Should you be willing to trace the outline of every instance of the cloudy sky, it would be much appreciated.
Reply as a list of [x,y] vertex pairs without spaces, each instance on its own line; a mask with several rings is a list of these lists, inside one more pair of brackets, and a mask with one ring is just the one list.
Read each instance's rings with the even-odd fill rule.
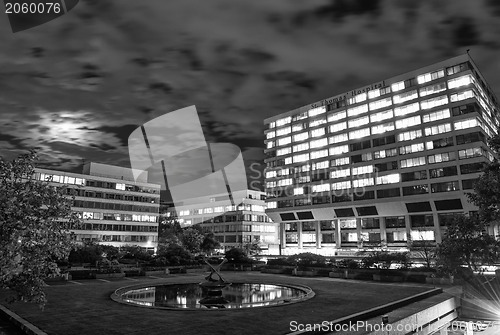
[[416,1],[412,0],[313,0],[306,1],[282,0],[212,0],[208,1],[182,0],[81,0],[78,6],[67,14],[42,26],[12,34],[6,15],[0,13],[0,155],[8,160],[31,148],[37,148],[44,167],[80,172],[82,159],[130,167],[127,144],[128,136],[139,126],[161,115],[187,106],[196,105],[206,139],[211,142],[230,143],[240,146],[250,181],[259,179],[258,167],[250,165],[263,159],[263,119],[349,90],[464,53],[467,48],[495,93],[500,97],[500,2],[493,0]]

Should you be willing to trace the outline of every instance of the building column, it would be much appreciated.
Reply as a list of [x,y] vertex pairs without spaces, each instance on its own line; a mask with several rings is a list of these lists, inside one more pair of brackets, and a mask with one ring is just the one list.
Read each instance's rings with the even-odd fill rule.
[[339,249],[341,248],[341,240],[340,229],[339,220],[337,219],[335,219],[335,238],[336,248]]
[[357,245],[358,249],[363,249],[364,245],[364,243],[362,240],[361,235],[362,231],[361,226],[361,218],[356,218],[356,230],[358,239],[357,241]]
[[316,221],[316,248],[319,249],[321,248],[321,228],[320,221]]
[[281,248],[281,249],[285,249],[286,247],[286,224],[282,222],[280,223],[279,224],[279,234],[281,241],[280,240]]
[[386,226],[386,222],[385,217],[381,217],[379,218],[380,226],[380,233],[381,247],[382,249],[386,249],[387,247],[387,241]]
[[406,234],[407,236],[407,247],[409,247],[411,238],[411,228],[410,215],[405,215]]
[[301,249],[302,249],[302,222],[297,222],[297,226],[298,242],[298,248]]
[[439,222],[438,213],[433,213],[434,229],[435,235],[435,239],[436,243],[441,243],[442,241],[442,234]]

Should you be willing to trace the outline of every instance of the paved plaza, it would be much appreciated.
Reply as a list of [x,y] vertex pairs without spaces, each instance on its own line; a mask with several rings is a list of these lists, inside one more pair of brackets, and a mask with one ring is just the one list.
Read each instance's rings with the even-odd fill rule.
[[50,335],[93,334],[149,334],[283,334],[290,331],[290,322],[295,321],[299,323],[319,323],[333,320],[430,290],[432,286],[413,284],[389,284],[343,280],[330,278],[300,278],[291,276],[262,274],[257,272],[225,272],[224,277],[229,281],[244,281],[306,285],[312,288],[317,295],[312,299],[290,305],[239,310],[185,311],[150,309],[119,304],[110,299],[111,293],[118,288],[129,285],[144,284],[178,283],[199,282],[203,281],[204,273],[163,276],[126,278],[101,280],[79,280],[50,284],[46,289],[48,302],[43,311],[35,305],[17,303],[9,305],[4,303],[5,291],[0,294],[3,305],[40,329]]

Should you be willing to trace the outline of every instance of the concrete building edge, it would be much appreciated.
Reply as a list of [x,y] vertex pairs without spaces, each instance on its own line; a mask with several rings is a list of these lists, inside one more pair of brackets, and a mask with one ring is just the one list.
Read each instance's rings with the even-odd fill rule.
[[5,318],[19,329],[26,334],[31,335],[48,335],[47,333],[41,330],[37,327],[23,318],[6,307],[0,303],[0,315],[4,316]]
[[[440,288],[433,288],[433,289],[408,297],[363,311],[356,313],[331,321],[332,324],[341,323],[349,321],[355,321],[368,319],[378,315],[380,315],[390,311],[396,308],[401,307],[426,298],[443,293],[443,290]],[[310,332],[305,330],[303,331],[299,331],[286,333],[286,335],[313,334],[312,333],[318,334],[318,332]],[[320,334],[323,332],[319,332]]]

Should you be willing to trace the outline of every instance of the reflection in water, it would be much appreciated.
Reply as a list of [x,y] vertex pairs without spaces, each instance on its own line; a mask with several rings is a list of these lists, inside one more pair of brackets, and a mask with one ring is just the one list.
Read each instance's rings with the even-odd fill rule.
[[[199,302],[206,298],[207,292],[197,283],[186,284],[161,285],[131,290],[126,292],[121,295],[121,299],[125,302],[146,306],[178,308],[208,308]],[[234,283],[222,289],[222,296],[226,302],[222,308],[243,308],[264,306],[280,304],[294,300],[301,299],[307,295],[306,291],[298,288],[269,284]]]

